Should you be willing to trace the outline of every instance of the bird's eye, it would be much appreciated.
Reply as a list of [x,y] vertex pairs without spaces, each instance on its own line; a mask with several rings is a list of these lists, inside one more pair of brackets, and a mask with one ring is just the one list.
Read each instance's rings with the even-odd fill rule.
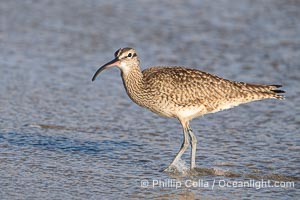
[[132,57],[132,53],[128,53],[128,57],[131,58]]

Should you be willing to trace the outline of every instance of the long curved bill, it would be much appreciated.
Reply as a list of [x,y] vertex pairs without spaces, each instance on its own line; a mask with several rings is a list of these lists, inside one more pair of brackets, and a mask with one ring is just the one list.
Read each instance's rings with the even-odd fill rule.
[[94,75],[92,79],[92,81],[94,81],[98,75],[100,73],[104,70],[113,66],[119,65],[119,61],[120,62],[116,57],[115,59],[107,63],[98,69]]

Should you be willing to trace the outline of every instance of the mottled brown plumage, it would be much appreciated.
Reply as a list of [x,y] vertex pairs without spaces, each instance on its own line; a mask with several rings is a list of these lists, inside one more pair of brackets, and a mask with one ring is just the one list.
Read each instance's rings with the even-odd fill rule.
[[139,105],[148,109],[162,116],[177,118],[182,124],[184,136],[184,141],[180,150],[170,166],[174,166],[188,146],[189,142],[187,137],[190,137],[192,149],[191,156],[191,169],[195,167],[195,161],[196,145],[197,141],[195,136],[189,127],[189,121],[194,118],[205,114],[215,112],[245,103],[268,98],[282,99],[285,98],[277,93],[283,93],[284,91],[276,89],[281,85],[267,85],[251,84],[227,80],[211,74],[194,69],[183,67],[152,67],[141,71],[139,64],[139,60],[134,49],[130,48],[122,48],[115,52],[115,59],[98,69],[93,78],[94,81],[96,76],[103,70],[116,65],[121,71],[122,80],[127,93],[132,100]]

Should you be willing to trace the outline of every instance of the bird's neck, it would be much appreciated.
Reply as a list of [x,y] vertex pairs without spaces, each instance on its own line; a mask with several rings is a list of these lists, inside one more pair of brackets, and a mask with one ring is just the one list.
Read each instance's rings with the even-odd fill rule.
[[135,103],[140,104],[139,102],[143,97],[144,84],[143,79],[143,75],[141,71],[140,67],[135,67],[137,68],[133,68],[128,72],[122,72],[122,78],[124,86],[128,95]]

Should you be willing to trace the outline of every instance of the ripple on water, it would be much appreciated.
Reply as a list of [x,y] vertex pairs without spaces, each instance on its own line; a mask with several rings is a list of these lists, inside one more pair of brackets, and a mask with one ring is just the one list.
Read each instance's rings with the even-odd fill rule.
[[[300,5],[298,1],[288,0],[243,1],[235,0],[213,1],[209,0],[181,2],[167,1],[77,1],[23,1],[12,0],[1,3],[0,52],[0,189],[0,199],[217,199],[221,197],[225,199],[269,199],[273,198],[296,199],[299,195],[300,141],[299,137],[300,95],[299,84],[300,74],[299,65]],[[162,118],[138,107],[127,96],[117,69],[106,70],[95,82],[91,82],[92,75],[99,66],[112,58],[114,50],[124,46],[133,46],[138,52],[143,68],[153,65],[183,65],[203,70],[232,80],[271,84],[283,84],[286,91],[286,101],[269,100],[248,104],[193,120],[190,124],[198,138],[198,146],[196,158],[197,168],[189,172],[189,149],[183,156],[177,167],[179,171],[168,173],[162,172],[174,158],[182,143],[182,131],[179,123],[173,119]],[[184,187],[175,189],[168,187],[141,187],[141,180],[167,180],[172,179],[183,181],[190,179],[212,181],[216,179],[234,180],[265,179],[284,181],[291,180],[297,183],[295,188],[222,188]]]

